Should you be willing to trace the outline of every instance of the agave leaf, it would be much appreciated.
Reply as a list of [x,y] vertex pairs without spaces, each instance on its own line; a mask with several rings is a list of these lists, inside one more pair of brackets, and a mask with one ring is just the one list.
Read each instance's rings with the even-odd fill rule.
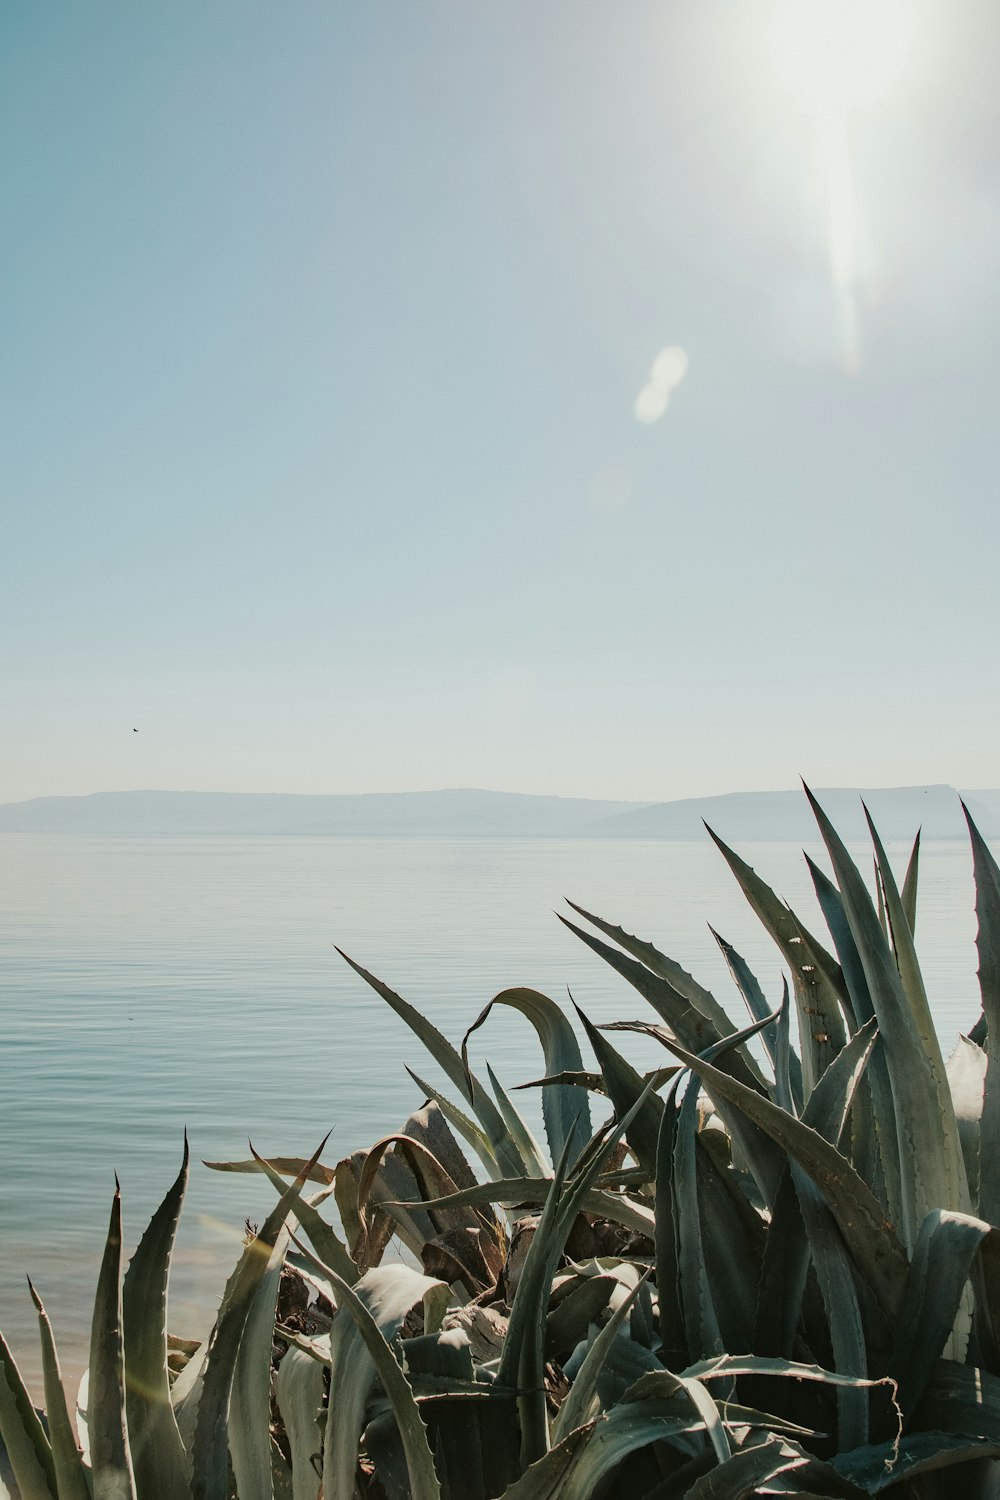
[[[863,1378],[868,1372],[865,1331],[849,1258],[836,1221],[810,1177],[793,1160],[791,1171],[828,1321],[837,1372]],[[876,1026],[873,1018],[853,1036],[827,1069],[810,1096],[802,1121],[836,1146],[844,1130],[848,1112],[876,1040]],[[863,1388],[843,1387],[838,1391],[839,1439],[842,1449],[861,1446],[869,1441],[868,1402]]]
[[[497,1371],[497,1385],[517,1390],[522,1462],[526,1468],[547,1450],[548,1431],[544,1377],[544,1345],[545,1311],[555,1268],[571,1229],[603,1164],[601,1152],[594,1152],[563,1192],[568,1155],[573,1144],[571,1137],[560,1157],[536,1232],[528,1248],[510,1310],[507,1332]],[[603,1151],[608,1154],[624,1135],[649,1098],[651,1084],[608,1132]]]
[[968,1037],[960,1035],[953,1051],[946,1064],[946,1074],[952,1098],[972,1201],[979,1204],[980,1138],[985,1083],[988,1061],[986,1053]]
[[[425,1422],[443,1492],[454,1496],[485,1497],[512,1480],[518,1472],[518,1440],[514,1392],[500,1392],[494,1384],[477,1380],[469,1336],[464,1329],[454,1328],[433,1336],[420,1336],[402,1341],[404,1366]],[[378,1452],[373,1450],[374,1423],[369,1424],[363,1439],[375,1460],[377,1475],[388,1495],[391,1491]],[[408,1489],[397,1485],[399,1500],[408,1500]]]
[[[791,1173],[799,1199],[805,1230],[827,1317],[835,1367],[839,1373],[864,1378],[868,1372],[865,1331],[848,1253],[839,1233],[836,1221],[811,1179],[796,1163],[791,1162]],[[838,1437],[840,1447],[846,1449],[861,1446],[869,1440],[868,1401],[864,1388],[844,1387],[838,1391]]]
[[318,1500],[322,1446],[320,1411],[324,1398],[323,1366],[299,1348],[289,1347],[279,1363],[275,1384],[275,1397],[290,1447],[292,1474],[292,1500]]
[[[709,929],[721,951],[734,981],[742,996],[752,1017],[758,1021],[770,1015],[771,1010],[759,982],[747,963],[737,950],[710,925]],[[802,1107],[802,1091],[801,1064],[796,1053],[789,1056],[790,1079],[796,1112]],[[778,1045],[777,1023],[773,1022],[765,1026],[761,1036],[773,1070],[776,1066],[776,1052]]]
[[848,920],[840,890],[807,853],[805,859],[822,913],[829,929],[840,965],[853,1018],[852,1028],[862,1025],[876,1014],[860,953]]
[[[413,1383],[414,1377],[429,1377],[433,1381],[441,1379],[471,1387],[476,1384],[476,1375],[469,1336],[464,1329],[453,1328],[446,1331],[410,1337],[400,1340],[405,1368]],[[479,1387],[489,1391],[489,1385]]]
[[367,1152],[359,1151],[337,1163],[335,1171],[334,1191],[338,1212],[352,1259],[361,1273],[379,1263],[393,1232],[393,1219],[376,1205],[371,1213],[362,1216],[358,1202],[358,1183]]
[[[861,801],[875,854],[875,873],[876,895],[882,899],[884,910],[883,927],[892,944],[905,988],[911,999],[915,1018],[932,1056],[937,1049],[937,1037],[919,968],[912,972],[916,963],[913,941],[914,932],[905,903],[899,890],[882,842],[867,805]],[[913,869],[912,860],[907,872],[908,877]]]
[[658,1096],[650,1090],[638,1073],[577,1006],[576,1010],[583,1024],[604,1078],[608,1094],[619,1117],[630,1112],[637,1099],[645,1095],[646,1103],[633,1119],[626,1137],[630,1148],[650,1181],[655,1173],[656,1142],[660,1116],[663,1106]]
[[[476,1292],[496,1284],[502,1273],[506,1252],[506,1235],[495,1213],[461,1212],[442,1215],[431,1212],[431,1218],[440,1231],[434,1242],[439,1247],[445,1243],[459,1249],[458,1260],[476,1279]],[[448,1124],[444,1112],[432,1101],[412,1113],[404,1125],[403,1134],[428,1148],[450,1178],[455,1190],[477,1185],[475,1174]],[[404,1145],[401,1149],[405,1153],[410,1149]]]
[[[666,979],[640,962],[622,953],[560,916],[559,920],[633,986],[660,1016],[670,1030],[688,1046],[698,1051],[736,1033],[732,1022],[713,1000],[720,1017],[718,1021],[698,1009],[689,996],[680,992]],[[759,1068],[749,1052],[741,1049],[728,1056],[727,1065],[743,1081],[765,1092],[767,1087]],[[614,936],[622,930],[613,928],[586,913],[582,914],[598,928]]]
[[567,1481],[576,1464],[580,1451],[587,1442],[593,1429],[593,1423],[577,1428],[563,1437],[561,1441],[503,1490],[499,1500],[565,1500]]
[[791,971],[799,1022],[804,1094],[808,1095],[814,1082],[846,1040],[844,1019],[849,1013],[849,1003],[843,977],[835,960],[755,871],[706,825],[707,831],[727,862],[749,903],[776,943]]
[[566,1071],[523,1082],[513,1086],[515,1091],[533,1088],[542,1088],[555,1085],[571,1085],[606,1097],[606,1090],[603,1075],[598,1072],[581,1069]]
[[477,1154],[488,1176],[498,1178],[502,1173],[495,1153],[485,1132],[481,1127],[438,1090],[428,1083],[408,1066],[406,1070],[428,1100],[436,1104],[448,1122]]
[[672,1042],[670,1048],[678,1058],[700,1076],[715,1102],[721,1097],[738,1106],[810,1175],[834,1214],[855,1263],[890,1321],[899,1303],[906,1274],[906,1258],[891,1225],[885,1219],[881,1205],[841,1153],[814,1130],[759,1094]]
[[135,1485],[126,1422],[122,1325],[122,1290],[121,1286],[122,1240],[120,1191],[116,1181],[109,1228],[96,1292],[90,1345],[88,1419],[94,1500],[135,1500]]
[[673,1147],[673,1183],[678,1285],[688,1351],[700,1359],[723,1352],[723,1343],[706,1269],[699,1198],[699,1185],[696,1162],[697,1105],[701,1086],[698,1077],[691,1077],[678,1112]]
[[684,1396],[703,1423],[719,1463],[723,1463],[732,1455],[732,1449],[718,1405],[707,1389],[698,1379],[679,1376],[667,1370],[650,1372],[640,1377],[622,1399],[627,1403],[655,1399],[671,1400],[677,1396]]
[[549,1170],[544,1154],[533,1134],[510,1099],[489,1063],[487,1063],[487,1073],[494,1096],[511,1138],[526,1169],[532,1174],[547,1175]]
[[447,1299],[447,1286],[402,1264],[371,1269],[351,1288],[330,1267],[317,1267],[331,1282],[337,1294],[338,1309],[330,1334],[331,1364],[330,1386],[335,1398],[329,1402],[324,1447],[322,1492],[326,1500],[354,1500],[357,1445],[363,1428],[368,1394],[377,1375],[391,1403],[405,1449],[413,1500],[440,1500],[440,1490],[425,1430],[413,1394],[391,1347],[409,1310],[430,1294]]
[[916,921],[917,893],[919,873],[919,858],[921,833],[918,828],[906,870],[901,895],[902,906],[911,935],[915,937]]
[[818,1460],[796,1443],[780,1437],[770,1437],[763,1442],[742,1447],[726,1462],[699,1478],[686,1492],[687,1500],[740,1500],[749,1495],[791,1493],[803,1500],[851,1500],[864,1494],[836,1473],[830,1466]]
[[239,1500],[273,1500],[271,1426],[271,1361],[276,1310],[282,1269],[290,1239],[288,1223],[280,1229],[268,1260],[266,1270],[250,1306],[237,1352],[228,1419],[229,1446]]
[[757,1376],[811,1382],[834,1387],[867,1388],[887,1387],[894,1391],[895,1383],[890,1377],[860,1378],[828,1370],[818,1365],[796,1361],[750,1355],[736,1355],[726,1354],[713,1359],[697,1362],[680,1373],[685,1377],[707,1382],[717,1379],[729,1380],[745,1376]]
[[[640,991],[666,1022],[668,1034],[680,1036],[687,1046],[691,1037],[699,1052],[714,1045],[739,1041],[740,1036],[728,1021],[724,1035],[664,981],[637,963],[561,918],[575,933]],[[730,1111],[725,1101],[714,1100],[716,1106],[756,1179],[765,1202],[770,1203],[780,1178],[780,1161],[769,1145],[738,1111]],[[765,1094],[768,1090],[752,1057],[744,1045],[736,1045],[723,1056],[722,1068]],[[651,1170],[651,1151],[655,1150],[655,1131],[651,1113],[639,1125],[642,1165]],[[603,1071],[602,1052],[591,1034],[594,1029],[584,1022]],[[634,1089],[638,1075],[629,1068],[632,1075],[629,1086]],[[612,1059],[613,1066],[620,1073],[619,1064]]]
[[923,1430],[958,1433],[1000,1443],[1000,1379],[981,1368],[940,1359],[930,1378],[914,1414],[914,1425]]
[[630,1312],[642,1286],[652,1272],[646,1271],[636,1284],[613,1310],[607,1321],[590,1343],[574,1378],[568,1394],[560,1407],[552,1428],[552,1445],[560,1443],[571,1432],[594,1416],[599,1376],[613,1344]]
[[192,1446],[192,1500],[226,1500],[228,1489],[228,1447],[227,1426],[238,1352],[256,1295],[269,1270],[285,1222],[309,1174],[310,1167],[317,1162],[327,1141],[325,1137],[311,1160],[303,1168],[269,1214],[257,1235],[245,1250],[227,1286],[216,1322],[208,1341]]
[[[397,1133],[381,1138],[367,1153],[358,1183],[358,1208],[363,1211],[390,1147],[396,1148],[403,1153],[405,1163],[414,1178],[420,1197],[406,1205],[409,1212],[423,1209],[427,1200],[443,1198],[460,1190],[457,1185],[429,1148],[402,1133]],[[440,1212],[436,1217],[420,1214],[418,1220],[425,1228],[425,1238],[432,1238],[437,1229],[449,1223],[448,1217]],[[464,1225],[471,1221],[468,1215],[461,1215],[456,1212],[450,1222]]]
[[[903,1437],[899,1442],[865,1448],[834,1456],[832,1463],[835,1469],[870,1494],[876,1494],[924,1474],[959,1466],[972,1461],[1000,1457],[1000,1443],[970,1440],[964,1436],[938,1433],[915,1433]],[[964,1489],[955,1493],[969,1494]]]
[[[877,1156],[866,1159],[855,1157],[854,1164],[877,1193],[881,1184],[892,1222],[901,1223],[903,1210],[900,1171],[900,1154],[895,1107],[888,1065],[883,1049],[878,1049],[871,1059],[865,1089],[870,1099],[871,1121],[877,1143]],[[807,862],[819,903],[832,936],[841,965],[854,1013],[856,1027],[861,1027],[876,1014],[860,954],[838,888],[807,856]]]
[[[298,1189],[291,1200],[290,1210],[308,1237],[320,1259],[334,1267],[342,1277],[352,1283],[358,1279],[359,1270],[344,1244],[331,1226],[318,1211],[318,1206],[332,1190],[329,1186],[321,1193],[306,1199]],[[259,1169],[267,1176],[280,1196],[288,1190],[280,1172],[272,1162],[254,1154]]]
[[[597,1405],[599,1410],[608,1411],[613,1410],[642,1375],[652,1372],[661,1372],[664,1368],[662,1362],[646,1344],[623,1332],[609,1347],[597,1377]],[[568,1378],[575,1379],[589,1347],[589,1341],[583,1341],[571,1355],[564,1368]],[[633,1322],[640,1303],[638,1298],[629,1322]]]
[[[725,1102],[712,1101],[725,1122],[733,1145],[733,1156],[749,1170],[765,1203],[771,1203],[779,1181],[783,1163],[768,1136],[762,1132],[738,1110],[730,1110]],[[698,1055],[709,1062],[719,1060],[725,1070],[726,1060],[732,1049],[740,1048],[768,1024],[777,1021],[780,1012],[760,1019],[738,1032],[734,1032],[702,1050]],[[600,1030],[625,1029],[653,1037],[672,1051],[671,1033],[668,1029],[640,1022],[603,1026]],[[654,1073],[646,1076],[656,1079],[660,1076]]]
[[[723,1133],[714,1129],[699,1130],[695,1142],[698,1195],[707,1276],[724,1347],[751,1349],[756,1302],[767,1231],[759,1213],[752,1207],[730,1166]],[[682,1368],[686,1360],[669,1367]]]
[[[753,1020],[762,1020],[771,1015],[772,1009],[768,1003],[758,980],[745,960],[732,945],[709,924],[709,929],[726,962],[728,968]],[[775,1038],[775,1028],[773,1022],[762,1031],[762,1038],[773,1067]]]
[[[425,1422],[443,1492],[455,1496],[484,1500],[519,1474],[517,1426],[514,1414],[514,1394],[497,1392],[496,1387],[479,1385],[471,1390],[440,1391],[423,1397],[418,1404]],[[396,1490],[395,1500],[410,1500],[409,1487]],[[370,1444],[374,1427],[371,1423],[365,1433],[365,1444]],[[377,1470],[381,1473],[378,1455],[373,1453]]]
[[[431,1270],[427,1257],[433,1249],[452,1260],[454,1273],[444,1279],[464,1282],[469,1296],[475,1296],[495,1284],[502,1270],[504,1238],[494,1215],[470,1204],[462,1208],[426,1208],[426,1201],[437,1202],[460,1191],[451,1177],[430,1150],[406,1135],[387,1137],[369,1151],[359,1182],[359,1203],[363,1206],[370,1192],[378,1187],[380,1204],[395,1220],[405,1241]],[[401,1201],[397,1196],[409,1180],[417,1195]],[[394,1148],[392,1157],[383,1155],[390,1144]],[[435,1263],[434,1272],[440,1275],[443,1267]]]
[[[276,1156],[267,1159],[273,1171],[284,1177],[295,1178],[301,1175],[304,1182],[309,1181],[329,1187],[335,1180],[335,1170],[315,1160],[307,1161],[303,1158]],[[202,1164],[211,1170],[234,1173],[257,1173],[262,1171],[261,1158],[255,1154],[251,1158],[232,1161],[216,1161],[204,1160]]]
[[[285,1325],[279,1325],[280,1335],[282,1339],[317,1363],[329,1369],[331,1361],[330,1342],[330,1333],[308,1336]],[[325,1280],[318,1268],[323,1264],[308,1251],[308,1263],[318,1284]],[[333,1292],[333,1284],[328,1282],[332,1296]],[[307,1256],[303,1253],[299,1258],[305,1261]]]
[[[517,987],[503,990],[489,1002],[466,1033],[461,1045],[462,1058],[467,1061],[468,1039],[487,1019],[493,1007],[500,1004],[520,1011],[532,1024],[542,1045],[546,1074],[551,1075],[582,1070],[582,1058],[577,1038],[569,1021],[555,1002],[534,989]],[[592,1133],[587,1093],[576,1085],[554,1084],[543,1087],[542,1108],[549,1149],[553,1162],[560,1155],[567,1140],[575,1130],[580,1146]]]
[[665,1099],[657,1142],[653,1233],[657,1282],[660,1346],[659,1352],[665,1364],[672,1368],[689,1362],[680,1278],[678,1247],[678,1207],[676,1201],[673,1164],[677,1129],[677,1111],[675,1095],[679,1080],[672,1083]]
[[762,1356],[791,1358],[809,1269],[809,1249],[801,1207],[789,1164],[786,1168],[770,1219],[762,1260],[753,1336],[750,1347]]
[[974,1258],[987,1235],[1000,1240],[1000,1231],[993,1230],[984,1220],[936,1209],[926,1216],[915,1245],[889,1370],[896,1377],[899,1389],[898,1401],[908,1419],[938,1362],[954,1321]]
[[[700,984],[680,965],[647,942],[636,938],[617,925],[610,924],[571,902],[567,902],[572,909],[616,943],[654,975],[662,979],[671,993],[660,991],[663,1003],[676,1012],[676,996],[680,997],[699,1015],[705,1019],[715,1036],[704,1036],[702,1045],[709,1045],[711,1041],[731,1035],[735,1029],[729,1016],[710,991]],[[765,1086],[765,1082],[751,1055],[747,1054],[741,1059],[759,1086]],[[672,1024],[668,1017],[663,1018]]]
[[20,1500],[57,1500],[56,1470],[50,1443],[36,1412],[15,1360],[5,1340],[0,1334],[0,1433],[20,1495]]
[[[171,1390],[171,1401],[185,1453],[189,1453],[193,1439],[197,1415],[197,1410],[202,1390],[207,1349],[203,1340],[175,1380]],[[82,1396],[77,1399],[78,1425],[85,1405]]]
[[969,1203],[955,1117],[942,1077],[939,1081],[912,1011],[894,957],[881,929],[864,881],[822,808],[806,788],[841,890],[845,911],[858,947],[886,1051],[895,1105],[900,1156],[902,1218],[898,1228],[905,1244],[911,1247],[923,1218],[932,1208],[944,1207],[963,1211]]
[[[450,1208],[473,1204],[498,1203],[512,1205],[530,1204],[535,1207],[544,1203],[551,1185],[552,1178],[515,1178],[479,1185],[424,1204],[429,1209]],[[584,1198],[582,1211],[599,1218],[607,1219],[645,1236],[653,1236],[654,1214],[647,1206],[623,1194],[592,1189]]]
[[801,1080],[801,1065],[798,1069],[798,1086],[794,1081],[793,1061],[799,1061],[791,1046],[790,1029],[790,1010],[787,977],[783,977],[782,1001],[775,1024],[775,1077],[774,1100],[780,1107],[797,1116],[801,1115],[803,1106],[803,1092]]
[[369,1217],[369,1204],[376,1210],[388,1215],[391,1229],[416,1258],[420,1258],[424,1245],[434,1238],[437,1232],[435,1219],[425,1206],[425,1196],[421,1190],[420,1181],[407,1156],[401,1150],[384,1153],[364,1198],[360,1197],[362,1183],[360,1174],[358,1205],[367,1224]]
[[[1000,1140],[1000,868],[978,830],[968,809],[962,804],[972,844],[976,890],[977,946],[979,957],[979,979],[986,1033],[985,1046],[987,1061],[981,1123],[981,1139],[992,1143]],[[993,1149],[981,1153],[979,1179],[979,1214],[991,1223],[1000,1223],[1000,1152]]]
[[[675,1402],[654,1401],[622,1403],[597,1420],[586,1442],[578,1450],[576,1461],[557,1493],[560,1500],[591,1500],[611,1473],[629,1454],[658,1441],[665,1442],[687,1454],[698,1452],[705,1426],[699,1417],[689,1411],[678,1411]],[[507,1493],[511,1500],[521,1500],[512,1487]]]
[[886,911],[883,886],[880,877],[880,871],[877,856],[873,860],[873,866],[876,906],[876,914],[879,925],[886,939],[891,941],[891,936]]
[[544,1377],[544,1347],[545,1313],[554,1270],[563,1247],[564,1237],[559,1236],[559,1209],[571,1141],[567,1143],[557,1164],[535,1233],[531,1239],[511,1305],[507,1331],[497,1371],[497,1383],[501,1388],[518,1391],[517,1404],[521,1441],[521,1461],[524,1468],[542,1456],[549,1446]]
[[840,1144],[850,1109],[857,1095],[857,1090],[874,1052],[878,1038],[877,1022],[873,1018],[855,1032],[850,1041],[829,1066],[817,1083],[803,1113],[803,1121],[835,1145]]
[[653,973],[666,981],[673,990],[710,1021],[715,1029],[725,1031],[730,1025],[729,1018],[710,991],[693,978],[682,966],[662,953],[652,944],[626,932],[620,925],[609,923],[575,903],[567,899],[567,903],[578,915],[602,932]]
[[[805,1284],[805,1243],[810,1245],[830,1326],[836,1367],[843,1372],[863,1377],[867,1369],[861,1311],[836,1221],[806,1173],[793,1162],[790,1175],[799,1203],[793,1203],[789,1188],[784,1188],[772,1219],[760,1292],[755,1346],[789,1355]],[[802,1120],[834,1145],[838,1145],[852,1101],[864,1096],[856,1091],[874,1046],[875,1022],[871,1017],[836,1056],[813,1088]],[[845,1387],[839,1397],[841,1442],[850,1446],[867,1441],[867,1401],[863,1393]],[[788,1088],[781,1088],[778,1099],[787,1099]]]
[[568,1289],[560,1285],[558,1301],[555,1292],[550,1300],[550,1309],[546,1317],[545,1350],[547,1360],[557,1359],[562,1364],[584,1337],[590,1324],[596,1322],[604,1312],[619,1284],[612,1275],[586,1275],[571,1279]]
[[74,1427],[68,1409],[53,1332],[43,1304],[29,1278],[29,1290],[38,1315],[42,1360],[46,1418],[57,1487],[60,1500],[90,1500],[90,1492]]
[[186,1500],[188,1493],[188,1463],[172,1406],[167,1364],[167,1296],[170,1262],[188,1179],[189,1153],[186,1131],[179,1174],[154,1214],[130,1262],[123,1281],[122,1298],[126,1414],[129,1441],[138,1492],[163,1496],[163,1500]]
[[474,1171],[449,1125],[444,1112],[435,1101],[429,1101],[411,1113],[404,1124],[402,1134],[417,1141],[431,1151],[451,1178],[457,1187],[472,1186],[477,1180]]
[[946,1170],[954,1196],[942,1205],[968,1212],[971,1206],[955,1116],[936,1030],[914,946],[912,931],[881,840],[866,807],[865,813],[877,858],[879,880],[885,899],[887,916],[899,973],[920,1040],[929,1062],[935,1090],[935,1102],[945,1128],[944,1150]]
[[516,1175],[523,1170],[524,1166],[510,1140],[502,1117],[481,1083],[466,1068],[461,1055],[434,1025],[416,1009],[338,948],[338,952],[355,972],[379,995],[412,1030],[470,1106],[484,1129],[499,1163],[508,1174]]
[[689,1454],[697,1451],[694,1441],[704,1429],[699,1419],[686,1413],[679,1415],[662,1400],[618,1406],[592,1423],[573,1430],[502,1493],[501,1500],[591,1500],[607,1477],[630,1453],[657,1441],[665,1441]]

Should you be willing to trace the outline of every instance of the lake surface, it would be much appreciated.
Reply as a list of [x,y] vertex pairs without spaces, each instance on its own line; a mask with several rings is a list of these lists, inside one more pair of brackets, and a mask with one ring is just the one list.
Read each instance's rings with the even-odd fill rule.
[[[594,1020],[654,1018],[638,996],[554,918],[565,896],[653,941],[710,987],[741,1023],[746,1015],[707,927],[709,921],[746,956],[773,1000],[781,996],[781,963],[714,847],[705,842],[577,840],[419,840],[234,837],[99,839],[0,834],[0,1104],[5,1162],[0,1189],[0,1324],[27,1374],[37,1375],[35,1323],[23,1275],[29,1271],[53,1318],[66,1372],[78,1375],[85,1363],[92,1298],[116,1173],[121,1181],[129,1251],[177,1170],[186,1125],[194,1163],[171,1291],[171,1331],[197,1335],[204,1330],[241,1246],[244,1218],[260,1219],[274,1200],[266,1182],[207,1171],[200,1160],[246,1158],[248,1136],[263,1155],[308,1155],[333,1128],[325,1159],[332,1162],[398,1128],[422,1099],[402,1066],[439,1079],[415,1037],[334,952],[335,943],[421,1009],[456,1043],[490,996],[509,985],[530,985],[563,1000],[568,989]],[[971,859],[963,843],[936,843],[924,848],[917,943],[945,1047],[979,1015]],[[506,1087],[541,1075],[541,1056],[528,1022],[505,1011],[486,1023],[476,1057],[488,1056]],[[774,843],[743,847],[741,852],[818,933],[823,931],[800,850]],[[900,879],[909,851],[890,849]],[[654,1054],[638,1049],[633,1058],[650,1066]]]

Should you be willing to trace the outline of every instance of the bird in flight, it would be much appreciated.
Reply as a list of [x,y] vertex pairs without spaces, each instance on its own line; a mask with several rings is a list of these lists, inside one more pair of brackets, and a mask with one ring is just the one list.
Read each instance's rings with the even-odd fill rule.
[[133,728],[133,733],[138,733],[138,732],[137,728]]

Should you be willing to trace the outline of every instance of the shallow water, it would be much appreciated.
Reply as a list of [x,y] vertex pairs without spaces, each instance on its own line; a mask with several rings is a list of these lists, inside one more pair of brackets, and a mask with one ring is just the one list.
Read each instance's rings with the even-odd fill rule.
[[[85,1362],[91,1304],[116,1171],[122,1183],[127,1248],[132,1246],[177,1169],[186,1125],[195,1164],[171,1288],[171,1330],[196,1334],[203,1330],[239,1250],[245,1217],[260,1219],[274,1197],[259,1179],[208,1172],[199,1161],[247,1157],[247,1137],[264,1154],[308,1155],[331,1127],[330,1162],[398,1127],[421,1099],[402,1064],[438,1078],[417,1040],[334,952],[335,943],[425,1012],[455,1043],[494,992],[521,983],[565,999],[567,990],[596,1021],[651,1016],[641,1000],[552,915],[566,896],[656,943],[711,987],[737,1018],[741,1005],[706,924],[708,920],[748,958],[772,999],[780,996],[780,961],[712,845],[660,841],[199,838],[94,839],[2,834],[0,838],[0,1008],[4,1040],[0,1084],[5,1169],[0,1187],[0,1323],[27,1374],[37,1372],[34,1321],[23,1277],[29,1271],[55,1323],[65,1369],[77,1375]],[[923,849],[918,948],[945,1047],[979,1014],[971,869],[967,845],[939,842]],[[521,1018],[506,1011],[485,1025],[480,1048],[508,1087],[543,1071],[534,1033]],[[821,932],[801,851],[785,844],[761,844],[740,851]],[[891,849],[900,876],[908,851]]]

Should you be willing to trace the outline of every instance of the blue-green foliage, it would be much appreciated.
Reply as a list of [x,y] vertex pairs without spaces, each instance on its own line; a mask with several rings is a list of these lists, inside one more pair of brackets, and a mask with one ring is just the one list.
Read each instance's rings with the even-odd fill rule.
[[[820,807],[811,799],[832,872],[810,867],[828,938],[817,938],[736,853],[715,841],[787,964],[790,987],[773,1010],[743,957],[716,935],[750,1019],[742,1028],[705,987],[652,945],[577,907],[573,930],[651,1006],[649,1021],[599,1028],[578,1016],[596,1064],[587,1070],[570,1015],[535,990],[507,989],[486,1006],[457,1047],[375,976],[352,966],[425,1045],[455,1093],[418,1081],[425,1101],[398,1132],[332,1167],[313,1159],[214,1163],[222,1169],[265,1172],[279,1194],[273,1212],[249,1241],[225,1290],[213,1335],[198,1349],[167,1336],[166,1287],[188,1156],[124,1274],[117,1193],[95,1303],[85,1458],[61,1384],[55,1340],[38,1296],[47,1420],[39,1421],[9,1350],[0,1340],[0,1429],[20,1500],[233,1500],[329,1500],[586,1500],[779,1494],[863,1497],[892,1487],[899,1497],[993,1496],[1000,1471],[1000,1010],[1000,868],[971,822],[983,1012],[945,1065],[915,952],[919,840],[899,887],[873,825],[875,889],[870,889]],[[484,1083],[470,1068],[467,1041],[497,1005],[517,1010],[534,1026],[543,1054],[542,1101],[548,1156],[490,1068]],[[639,1031],[665,1048],[664,1066],[643,1075],[612,1041],[614,1031]],[[594,1132],[591,1106],[611,1114]]]

